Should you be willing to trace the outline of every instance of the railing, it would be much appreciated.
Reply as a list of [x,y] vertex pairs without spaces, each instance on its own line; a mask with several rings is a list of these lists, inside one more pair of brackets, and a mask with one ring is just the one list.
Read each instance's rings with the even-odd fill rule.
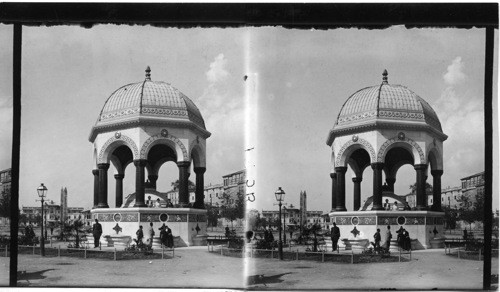
[[[451,245],[445,245],[445,254],[448,255],[457,256],[459,260],[460,259],[468,259],[477,260],[479,261],[484,260],[484,251],[481,249],[475,250],[466,250],[465,247],[451,247]],[[491,249],[491,257],[498,257],[499,255],[499,249]]]
[[[117,250],[115,247],[111,250],[102,250],[100,246],[98,250],[94,249],[90,249],[85,245],[79,248],[62,248],[60,245],[56,247],[46,246],[45,249],[45,257],[61,257],[63,256],[85,258],[98,258],[118,260],[128,259],[153,258],[159,258],[160,251],[152,250],[150,254],[138,251]],[[19,245],[18,248],[18,254],[25,254],[40,255],[41,251],[40,246],[34,245],[33,246]],[[166,253],[172,252],[171,258],[175,258],[175,248],[166,248],[162,245],[161,252],[161,259],[166,259]],[[0,248],[2,255],[8,256],[8,246]]]
[[[378,254],[364,254],[361,252],[356,252],[353,250],[345,250],[341,253],[338,249],[336,252],[328,252],[324,250],[315,252],[311,251],[299,251],[299,249],[292,250],[290,246],[289,248],[283,248],[283,260],[311,260],[325,262],[340,262],[351,263],[351,264],[363,262],[368,258],[370,259],[376,256],[382,256]],[[230,248],[224,245],[215,245],[209,243],[207,246],[208,252],[222,255],[223,256],[232,256],[250,258],[264,258],[275,259],[279,258],[279,252],[275,249],[266,249],[246,248],[244,247],[240,249]],[[400,263],[404,259],[404,255],[409,255],[409,261],[412,258],[411,251],[405,252],[400,250],[398,256],[398,260]],[[389,255],[387,258],[393,258],[389,261],[395,261],[394,257]]]

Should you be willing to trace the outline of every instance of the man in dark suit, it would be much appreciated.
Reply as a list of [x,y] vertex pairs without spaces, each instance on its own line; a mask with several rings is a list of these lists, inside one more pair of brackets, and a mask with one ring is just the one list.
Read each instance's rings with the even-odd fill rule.
[[331,229],[331,234],[332,246],[332,250],[335,251],[337,250],[338,241],[340,237],[340,229],[337,227],[335,222],[334,221],[333,226]]
[[102,232],[102,227],[100,223],[99,224],[98,219],[95,219],[95,224],[93,224],[93,228],[94,244],[95,248],[99,247],[100,239]]

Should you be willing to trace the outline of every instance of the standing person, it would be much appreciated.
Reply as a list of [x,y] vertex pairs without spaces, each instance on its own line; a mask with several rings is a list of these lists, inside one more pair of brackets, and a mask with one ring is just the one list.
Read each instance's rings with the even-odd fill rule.
[[94,244],[94,248],[100,247],[99,246],[100,242],[100,238],[102,234],[102,226],[98,221],[98,219],[95,219],[95,224],[93,224],[93,230]]
[[160,232],[160,241],[163,246],[167,246],[168,244],[167,233],[167,229],[165,223],[163,223],[163,225],[159,228]]
[[174,246],[173,239],[173,235],[171,229],[167,226],[166,225],[167,241],[167,247],[172,248]]
[[150,221],[150,225],[146,231],[146,244],[152,248],[153,238],[155,234],[153,227],[153,223],[151,222]]
[[227,239],[230,235],[230,230],[228,226],[226,226],[225,229],[225,235]]
[[390,229],[390,225],[388,225],[387,228],[387,230],[385,238],[385,243],[383,244],[383,248],[387,251],[389,251],[390,247],[390,243],[392,238],[391,230]]
[[144,226],[140,225],[139,228],[136,233],[137,239],[137,245],[138,245],[142,244],[142,240],[144,236],[143,231],[143,227]]
[[397,232],[398,236],[397,234],[397,243],[400,248],[403,248],[404,238],[404,230],[402,226],[401,226],[399,230]]
[[380,234],[380,229],[377,228],[377,231],[374,235],[374,239],[375,243],[374,244],[374,249],[376,253],[380,248],[381,235]]
[[265,227],[264,234],[264,241],[267,242],[269,241],[269,232],[267,228],[268,227]]
[[410,250],[411,248],[411,238],[410,240],[409,232],[405,229],[404,228],[403,235],[403,249],[406,250]]
[[331,229],[332,250],[332,251],[336,251],[338,247],[338,241],[340,237],[340,230],[337,226],[335,222],[334,221],[333,226]]

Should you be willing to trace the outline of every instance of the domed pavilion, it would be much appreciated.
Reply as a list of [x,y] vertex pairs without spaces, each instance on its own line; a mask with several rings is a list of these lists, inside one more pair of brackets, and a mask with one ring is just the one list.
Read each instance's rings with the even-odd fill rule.
[[[384,70],[381,84],[361,89],[350,96],[342,106],[333,127],[330,131],[327,140],[327,145],[331,147],[332,211],[329,216],[348,235],[355,226],[366,231],[372,241],[377,227],[386,229],[385,225],[391,225],[393,231],[403,228],[409,231],[411,238],[416,238],[423,247],[429,247],[429,233],[443,235],[443,215],[441,208],[441,177],[443,173],[443,142],[448,138],[443,132],[438,116],[429,104],[422,98],[405,86],[389,84],[387,71]],[[412,165],[415,171],[416,189],[416,211],[410,211],[404,196],[394,195],[394,186],[399,168],[407,164]],[[372,195],[362,206],[361,201],[361,186],[363,171],[369,167],[373,170],[373,184]],[[349,166],[354,173],[353,182],[353,211],[347,211],[345,201],[346,192],[345,185],[345,176]],[[433,206],[427,206],[425,187],[429,171],[432,176],[433,192]],[[396,202],[395,206],[390,206],[390,212],[387,203],[383,204],[383,198]]]
[[[106,101],[90,134],[89,141],[93,143],[94,181],[94,206],[92,212],[103,226],[103,235],[133,237],[140,224],[144,227],[152,222],[156,230],[164,223],[172,228],[174,236],[178,234],[187,245],[193,245],[192,230],[196,230],[195,235],[206,226],[206,212],[203,201],[204,175],[206,168],[206,140],[211,134],[207,130],[200,111],[191,99],[167,82],[151,80],[151,69],[147,67],[144,81],[124,85],[113,92]],[[166,200],[162,199],[159,208],[149,208],[145,201],[145,192],[159,198],[163,198],[156,190],[156,184],[160,167],[170,160],[178,165],[178,208],[166,208],[171,207]],[[135,167],[135,192],[127,197],[127,201],[123,203],[123,183],[125,170],[128,165]],[[108,204],[108,170],[111,163],[116,170],[115,177],[115,206],[111,209]],[[191,163],[196,177],[195,203],[190,204],[189,199],[188,181]]]

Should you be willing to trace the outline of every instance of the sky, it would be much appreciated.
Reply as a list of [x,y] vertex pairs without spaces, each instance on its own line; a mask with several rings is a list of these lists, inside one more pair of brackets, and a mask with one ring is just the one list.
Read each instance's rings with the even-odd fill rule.
[[[484,29],[407,29],[399,26],[381,30],[337,29],[331,30],[303,30],[274,27],[222,29],[218,28],[179,29],[121,25],[99,25],[89,29],[73,26],[43,27],[23,27],[20,186],[20,206],[36,206],[36,188],[43,182],[49,190],[48,198],[59,203],[61,187],[68,188],[68,206],[91,207],[93,198],[92,149],[88,136],[106,100],[112,92],[123,85],[144,80],[144,70],[149,64],[153,80],[168,82],[192,99],[198,107],[212,136],[207,141],[207,168],[205,179],[206,185],[222,183],[222,176],[246,167],[255,201],[246,206],[260,210],[276,209],[274,193],[279,186],[286,191],[286,204],[298,205],[300,190],[308,193],[308,210],[329,211],[331,206],[330,149],[326,144],[326,139],[345,100],[359,89],[380,84],[384,68],[389,71],[389,83],[405,85],[427,101],[436,111],[448,140],[444,142],[444,170],[442,186],[459,186],[461,178],[484,170],[483,88],[484,84]],[[10,159],[12,95],[12,26],[0,24],[0,121],[5,127],[0,128],[0,169],[8,168]],[[398,171],[395,193],[405,195],[415,180],[415,171],[408,164]],[[178,175],[174,163],[168,163],[160,169],[159,191],[167,191]],[[124,195],[135,191],[134,167],[127,167],[124,182]],[[362,200],[371,195],[371,169],[363,173]],[[352,173],[350,169],[346,175],[346,207],[352,210]],[[108,203],[114,206],[114,180],[109,169]],[[498,206],[498,187],[495,179],[493,207]]]

